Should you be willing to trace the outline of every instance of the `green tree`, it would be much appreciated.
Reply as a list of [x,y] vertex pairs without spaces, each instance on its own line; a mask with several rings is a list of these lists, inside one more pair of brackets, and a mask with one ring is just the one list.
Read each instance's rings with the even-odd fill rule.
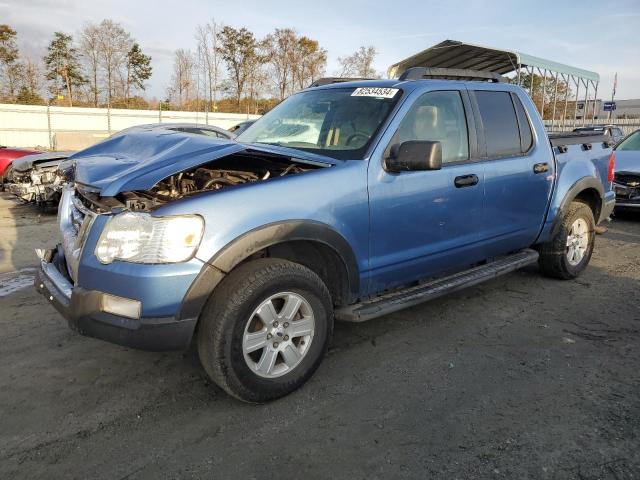
[[22,66],[18,63],[19,51],[16,42],[16,31],[6,24],[0,24],[0,97],[4,92],[9,98],[13,99],[19,87],[19,84],[22,73]]
[[17,103],[21,104],[34,105],[42,105],[44,102],[41,96],[35,91],[30,89],[26,86],[22,86],[19,91],[17,97],[16,96]]
[[255,65],[257,56],[257,42],[253,33],[245,28],[237,29],[226,25],[218,34],[220,55],[225,63],[231,78],[231,90],[236,102],[238,109],[240,109],[242,95],[244,91],[246,83],[251,74],[251,69]]
[[127,55],[127,72],[126,93],[125,97],[128,105],[132,86],[140,90],[145,90],[145,86],[144,82],[150,78],[152,74],[151,57],[143,53],[138,43],[134,43],[129,51]]
[[306,88],[317,79],[322,76],[326,68],[327,56],[327,51],[319,46],[319,42],[304,36],[298,37],[294,67],[294,76],[299,90]]
[[46,69],[45,76],[50,83],[50,90],[52,94],[57,96],[61,92],[66,90],[69,106],[73,106],[73,101],[75,88],[83,85],[86,81],[81,72],[80,64],[77,51],[73,45],[73,41],[72,36],[59,32],[55,32],[54,37],[48,47],[48,52],[44,59]]

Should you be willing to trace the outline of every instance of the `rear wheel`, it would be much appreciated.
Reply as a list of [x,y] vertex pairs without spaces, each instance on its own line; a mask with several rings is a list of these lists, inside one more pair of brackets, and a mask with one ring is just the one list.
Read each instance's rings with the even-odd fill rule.
[[257,403],[269,401],[291,393],[308,380],[318,367],[326,351],[333,325],[333,313],[330,295],[322,280],[312,271],[301,265],[280,259],[259,259],[241,266],[229,274],[209,299],[201,315],[197,341],[201,363],[213,381],[230,394],[242,400]]
[[568,279],[575,278],[585,269],[589,262],[594,248],[595,232],[595,223],[592,210],[588,205],[580,202],[572,202],[558,230],[549,243],[543,245],[540,251],[539,265],[544,274],[555,278]]

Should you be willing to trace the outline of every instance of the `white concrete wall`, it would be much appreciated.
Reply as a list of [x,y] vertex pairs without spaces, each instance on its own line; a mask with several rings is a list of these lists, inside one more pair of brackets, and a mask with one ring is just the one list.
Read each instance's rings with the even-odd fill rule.
[[83,139],[93,139],[97,142],[122,129],[137,125],[162,122],[167,123],[186,122],[212,125],[226,129],[248,119],[259,118],[255,115],[216,113],[169,111],[115,109],[70,107],[51,106],[47,115],[47,106],[0,104],[0,145],[19,147],[38,147],[46,149],[55,148],[56,133],[79,133]]

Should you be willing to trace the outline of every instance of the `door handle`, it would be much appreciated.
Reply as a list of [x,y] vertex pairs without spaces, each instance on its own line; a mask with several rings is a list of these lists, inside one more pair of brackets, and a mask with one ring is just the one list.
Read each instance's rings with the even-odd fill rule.
[[455,177],[454,183],[457,188],[461,188],[473,186],[478,184],[478,178],[476,174],[467,175]]
[[538,163],[534,164],[533,168],[534,174],[544,173],[548,171],[549,167],[548,163],[544,162],[546,163]]

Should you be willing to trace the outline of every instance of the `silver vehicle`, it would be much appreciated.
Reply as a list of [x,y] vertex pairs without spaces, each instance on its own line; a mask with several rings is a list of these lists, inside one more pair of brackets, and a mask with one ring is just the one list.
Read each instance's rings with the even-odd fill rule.
[[198,123],[155,123],[130,127],[116,133],[111,137],[115,137],[135,131],[160,129],[165,130],[203,135],[215,138],[228,139],[233,139],[236,135],[222,128]]
[[624,134],[621,128],[615,125],[590,125],[592,126],[587,126],[575,128],[573,131],[576,132],[588,134],[602,134],[609,135],[613,140],[614,144],[616,144],[624,138]]

